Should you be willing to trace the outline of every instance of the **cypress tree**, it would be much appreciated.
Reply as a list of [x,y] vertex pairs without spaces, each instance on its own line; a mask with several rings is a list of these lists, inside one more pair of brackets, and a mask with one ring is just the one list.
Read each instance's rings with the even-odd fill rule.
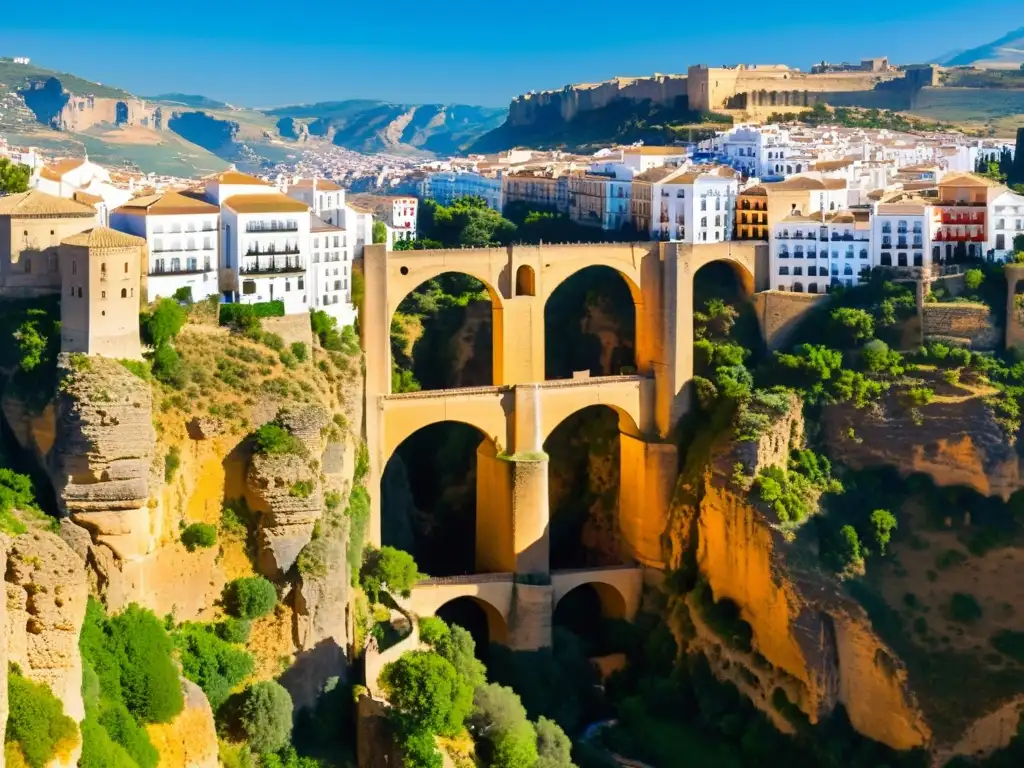
[[1016,146],[1013,163],[1008,174],[1008,181],[1010,185],[1019,184],[1024,184],[1024,127],[1018,129],[1016,140]]

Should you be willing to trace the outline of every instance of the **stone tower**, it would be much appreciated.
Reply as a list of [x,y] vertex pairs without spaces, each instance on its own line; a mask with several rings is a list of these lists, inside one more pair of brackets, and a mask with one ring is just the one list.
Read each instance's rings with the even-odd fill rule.
[[62,282],[61,315],[61,351],[124,359],[142,359],[139,333],[140,277],[146,246],[144,239],[103,227],[97,227],[66,238],[60,243],[59,256]]

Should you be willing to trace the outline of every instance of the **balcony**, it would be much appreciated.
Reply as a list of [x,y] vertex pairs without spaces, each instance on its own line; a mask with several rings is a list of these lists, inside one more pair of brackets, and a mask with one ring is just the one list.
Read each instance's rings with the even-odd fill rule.
[[249,233],[262,234],[285,233],[298,231],[298,223],[288,224],[282,223],[278,225],[269,225],[254,223],[246,224],[245,232]]
[[265,275],[299,273],[304,273],[306,269],[305,261],[301,259],[281,258],[256,258],[253,262],[241,265],[238,272],[243,275]]
[[245,254],[245,256],[266,256],[271,257],[277,255],[297,255],[300,253],[300,249],[296,246],[294,247],[272,248],[262,249],[264,250],[249,248]]
[[176,247],[172,247],[154,248],[149,252],[153,254],[170,253],[175,253],[196,252],[200,253],[205,252],[211,253],[216,250],[214,246],[204,247],[194,247],[190,248],[181,246]]
[[840,235],[833,233],[831,236],[831,241],[836,242],[842,241],[846,242],[850,242],[854,241],[854,237],[848,234]]
[[974,213],[968,214],[943,212],[940,219],[942,224],[978,225],[979,226],[984,225],[985,221],[984,213]]
[[154,265],[149,274],[151,277],[172,276],[197,274],[212,271],[212,267],[210,261],[205,261],[201,269],[198,263],[189,266],[187,261],[184,267],[178,266],[177,268],[172,264],[169,268],[163,265],[159,264]]

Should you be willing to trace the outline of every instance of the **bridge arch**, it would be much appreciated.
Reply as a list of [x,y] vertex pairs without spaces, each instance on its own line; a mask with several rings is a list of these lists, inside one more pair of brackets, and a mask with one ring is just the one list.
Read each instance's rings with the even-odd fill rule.
[[563,599],[582,588],[591,588],[600,600],[602,615],[608,618],[632,620],[639,609],[642,586],[642,569],[633,567],[581,569],[552,572],[553,604],[556,610]]
[[509,445],[508,436],[513,405],[511,395],[503,388],[492,387],[461,390],[444,390],[445,397],[439,397],[437,392],[412,393],[388,396],[383,401],[381,410],[387,415],[384,426],[382,460],[386,464],[401,444],[418,431],[431,425],[446,422],[462,423],[475,428],[494,446],[503,448]]
[[421,582],[413,588],[408,604],[411,611],[420,617],[437,615],[439,611],[457,601],[467,599],[480,608],[486,617],[489,641],[508,644],[509,620],[513,595],[512,574],[495,574],[486,576],[458,577],[431,579]]
[[388,276],[387,308],[389,318],[393,317],[402,301],[420,286],[447,273],[462,274],[473,278],[483,284],[495,308],[501,309],[508,290],[502,290],[503,284],[507,283],[505,264],[506,258],[504,249],[460,249],[452,250],[392,252],[388,256],[387,264]]
[[640,437],[641,407],[641,391],[642,381],[637,377],[622,377],[621,383],[617,382],[615,386],[605,386],[600,389],[592,387],[565,385],[564,397],[551,396],[559,391],[555,386],[546,386],[543,390],[546,396],[544,401],[545,407],[542,413],[541,435],[543,443],[562,424],[570,417],[588,408],[599,406],[604,406],[614,412],[618,419],[620,432],[636,437]]

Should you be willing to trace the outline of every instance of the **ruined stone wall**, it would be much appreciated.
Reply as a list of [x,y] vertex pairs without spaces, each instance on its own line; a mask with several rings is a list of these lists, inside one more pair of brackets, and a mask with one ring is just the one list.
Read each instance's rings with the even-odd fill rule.
[[812,311],[828,298],[826,294],[806,294],[771,290],[756,294],[753,298],[754,305],[765,342],[770,350],[782,349],[789,345],[791,338],[801,322]]
[[115,125],[129,125],[153,128],[159,130],[163,129],[162,111],[159,107],[147,105],[145,101],[136,99],[118,99],[89,96],[71,96],[55,120],[56,126],[62,130],[81,131],[100,123]]
[[541,114],[547,115],[556,112],[563,121],[569,121],[581,113],[602,108],[619,98],[637,101],[650,100],[659,104],[671,105],[678,97],[687,96],[687,77],[682,75],[666,75],[656,74],[650,77],[632,78],[619,78],[595,84],[568,85],[561,89],[529,93],[514,98],[510,104],[508,124],[516,126],[532,125]]
[[1002,345],[1002,333],[996,324],[995,319],[986,305],[979,304],[927,303],[922,308],[923,332],[925,339],[936,337],[959,339],[969,342],[972,349],[983,350],[994,350]]

